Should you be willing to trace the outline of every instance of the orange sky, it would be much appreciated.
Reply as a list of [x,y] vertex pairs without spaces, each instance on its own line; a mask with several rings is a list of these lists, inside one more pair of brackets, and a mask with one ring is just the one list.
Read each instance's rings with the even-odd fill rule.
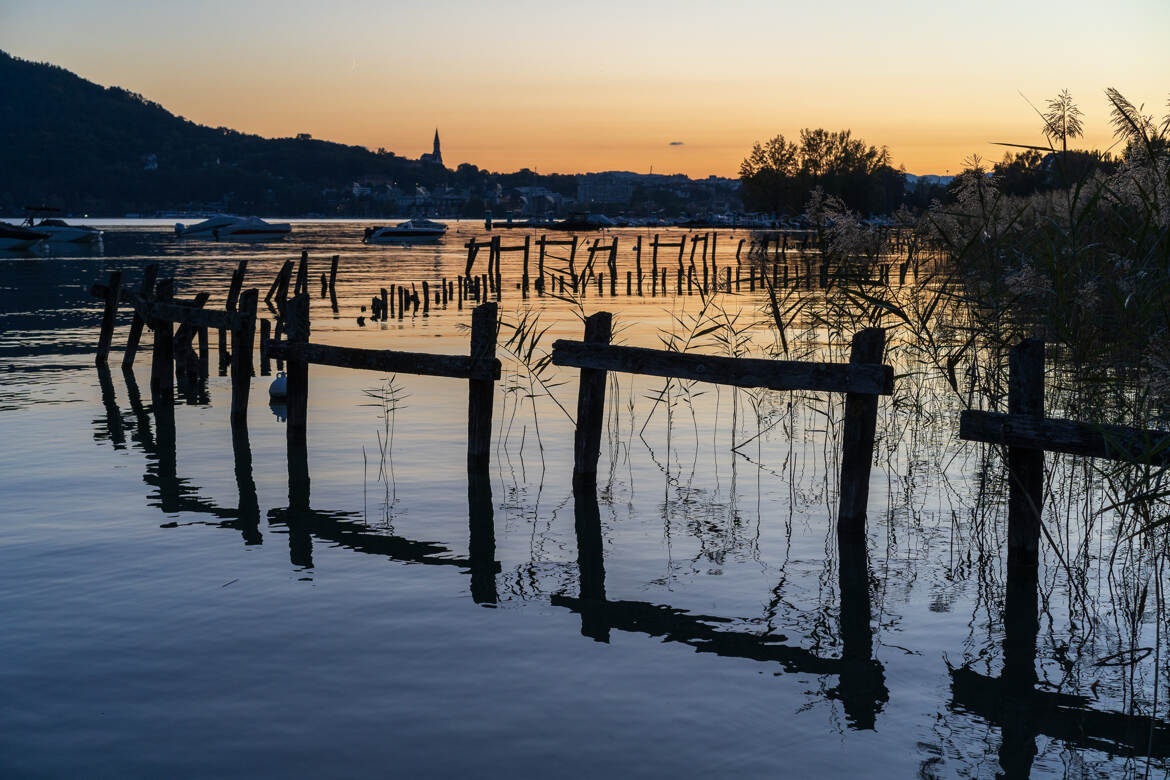
[[11,0],[0,6],[0,47],[16,56],[58,64],[99,83],[128,87],[197,122],[275,137],[309,132],[315,137],[394,151],[412,157],[428,150],[437,125],[448,166],[467,161],[495,171],[531,167],[547,173],[614,169],[733,176],[752,143],[780,132],[793,137],[803,126],[847,127],[871,143],[890,146],[895,162],[915,173],[953,173],[972,152],[997,160],[1004,152],[989,141],[1040,143],[1039,122],[1021,93],[1037,105],[1066,87],[1086,111],[1087,147],[1111,144],[1103,90],[1111,85],[1161,115],[1170,89],[1170,2],[1123,0],[1104,7],[1086,2],[1026,3],[991,0],[972,6],[934,0],[886,5],[846,0],[828,8],[751,0],[721,5],[693,2],[600,2],[571,8],[533,2],[472,3],[454,0],[407,5],[344,0],[297,9],[290,3],[194,2],[164,7],[136,0],[58,5]]

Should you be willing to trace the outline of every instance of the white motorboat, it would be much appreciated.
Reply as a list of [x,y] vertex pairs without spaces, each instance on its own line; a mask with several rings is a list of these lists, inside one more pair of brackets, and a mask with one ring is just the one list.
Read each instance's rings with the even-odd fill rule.
[[369,243],[425,239],[436,239],[443,236],[447,230],[447,225],[424,219],[413,219],[400,223],[395,226],[387,226],[375,228],[369,227],[365,229],[363,241]]
[[26,227],[13,225],[8,223],[0,222],[0,250],[20,250],[27,249],[49,238],[48,233],[30,229]]
[[[57,208],[43,207],[26,207],[27,217],[22,226],[28,229],[47,234],[46,241],[52,243],[85,243],[99,241],[102,236],[102,231],[94,227],[79,225],[71,225],[59,218],[48,216],[60,212]],[[38,216],[40,221],[36,222]]]
[[257,217],[242,217],[227,215],[216,215],[201,222],[187,227],[181,223],[175,223],[175,232],[177,236],[185,238],[201,238],[217,240],[267,240],[283,238],[291,232],[291,225],[287,223],[269,223]]

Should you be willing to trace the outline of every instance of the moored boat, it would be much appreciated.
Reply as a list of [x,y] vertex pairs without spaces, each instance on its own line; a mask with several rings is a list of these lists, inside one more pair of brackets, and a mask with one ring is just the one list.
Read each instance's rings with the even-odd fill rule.
[[287,223],[270,223],[257,217],[241,217],[229,215],[217,215],[190,226],[179,223],[175,223],[175,232],[178,237],[187,238],[207,238],[215,240],[267,240],[283,238],[291,232],[291,225]]
[[[52,243],[86,243],[98,241],[102,238],[102,231],[93,227],[81,225],[71,225],[59,218],[46,216],[49,214],[58,213],[58,209],[45,207],[25,207],[28,215],[22,226],[28,229],[46,234],[46,241]],[[36,217],[40,215],[40,221],[35,223]]]
[[411,219],[394,226],[366,227],[362,241],[367,243],[392,242],[407,240],[436,239],[443,236],[447,230],[447,225],[425,219]]
[[27,249],[45,240],[49,237],[47,233],[20,226],[12,225],[8,223],[0,222],[0,250],[16,250]]

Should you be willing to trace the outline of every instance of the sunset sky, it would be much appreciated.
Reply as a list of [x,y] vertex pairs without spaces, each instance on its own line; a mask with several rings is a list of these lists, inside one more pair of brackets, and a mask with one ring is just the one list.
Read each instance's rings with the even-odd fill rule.
[[1107,147],[1111,142],[1103,90],[1112,85],[1152,113],[1164,114],[1170,84],[1170,2],[1163,0],[1044,3],[996,0],[980,2],[827,3],[733,2],[472,2],[443,0],[409,3],[333,0],[329,2],[63,2],[0,0],[0,48],[18,57],[57,64],[99,84],[124,86],[200,123],[278,137],[307,132],[318,138],[387,149],[411,157],[428,150],[436,126],[442,135],[444,160],[450,166],[466,161],[499,172],[527,167],[548,173],[614,169],[733,176],[752,143],[780,132],[794,137],[802,126],[848,127],[871,143],[889,146],[895,161],[914,173],[954,173],[972,152],[996,160],[1004,153],[989,141],[1040,143],[1039,122],[1024,97],[1037,105],[1066,87],[1086,112],[1087,146]]

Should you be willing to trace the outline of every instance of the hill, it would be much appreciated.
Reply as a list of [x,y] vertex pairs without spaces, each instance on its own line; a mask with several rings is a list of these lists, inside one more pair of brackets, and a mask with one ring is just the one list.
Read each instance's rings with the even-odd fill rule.
[[[349,195],[354,181],[390,182],[412,193],[416,185],[431,188],[455,183],[455,173],[439,165],[410,160],[386,152],[301,137],[273,139],[196,124],[135,93],[116,87],[101,87],[57,66],[22,60],[0,52],[0,214],[18,214],[25,204],[48,204],[69,212],[107,215],[175,209],[206,208],[253,214],[362,213],[377,204]],[[468,165],[459,171],[464,188],[483,172]]]

